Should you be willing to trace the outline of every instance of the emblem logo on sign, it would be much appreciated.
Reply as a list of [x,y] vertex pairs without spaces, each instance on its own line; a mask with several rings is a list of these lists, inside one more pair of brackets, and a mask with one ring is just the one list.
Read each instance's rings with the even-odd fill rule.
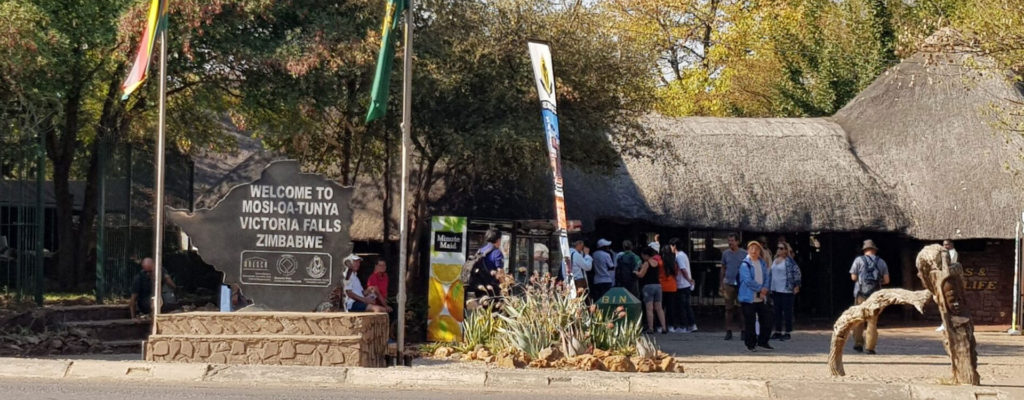
[[243,262],[243,268],[246,269],[265,270],[268,266],[267,260],[259,257],[252,257],[250,258],[246,258]]
[[277,262],[277,270],[281,275],[286,276],[291,276],[296,272],[298,264],[297,260],[290,254],[285,254],[280,257]]
[[306,270],[308,274],[311,278],[317,279],[321,278],[326,274],[327,270],[322,259],[319,255],[314,257],[307,266]]

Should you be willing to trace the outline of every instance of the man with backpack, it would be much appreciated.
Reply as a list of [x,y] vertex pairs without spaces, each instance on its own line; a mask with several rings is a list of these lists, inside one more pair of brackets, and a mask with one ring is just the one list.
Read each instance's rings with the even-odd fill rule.
[[[852,281],[854,281],[854,295],[856,304],[862,304],[872,294],[891,281],[887,265],[884,260],[877,256],[877,248],[872,240],[868,239],[864,241],[862,248],[863,255],[856,258],[849,272]],[[854,328],[854,351],[861,352],[866,349],[867,354],[876,354],[875,349],[877,338],[877,324],[867,323],[867,332],[865,336],[865,323]]]
[[500,247],[502,235],[500,230],[492,228],[487,231],[484,236],[485,245],[472,257],[464,265],[460,278],[465,284],[466,292],[474,294],[476,299],[480,299],[486,296],[500,296],[500,291],[498,278],[504,271],[504,255]]
[[622,244],[623,251],[617,254],[615,258],[615,286],[624,288],[639,299],[640,297],[637,284],[637,277],[634,273],[639,270],[641,261],[640,256],[633,252],[633,243],[629,240],[624,240]]

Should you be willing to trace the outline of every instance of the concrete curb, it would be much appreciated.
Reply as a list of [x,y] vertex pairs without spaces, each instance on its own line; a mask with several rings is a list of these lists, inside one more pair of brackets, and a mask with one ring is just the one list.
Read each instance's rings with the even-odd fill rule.
[[628,393],[701,397],[711,396],[742,399],[810,399],[833,398],[939,400],[952,399],[973,399],[996,400],[1024,398],[1024,387],[956,386],[869,382],[847,382],[823,380],[789,381],[690,378],[679,374],[637,374],[551,370],[469,369],[431,368],[427,367],[359,368],[163,363],[136,361],[59,360],[0,358],[0,378],[27,378],[130,381],[139,382],[205,382],[242,385],[251,385],[255,382],[274,386],[329,387],[345,386],[413,389],[433,389],[453,386],[515,390]]

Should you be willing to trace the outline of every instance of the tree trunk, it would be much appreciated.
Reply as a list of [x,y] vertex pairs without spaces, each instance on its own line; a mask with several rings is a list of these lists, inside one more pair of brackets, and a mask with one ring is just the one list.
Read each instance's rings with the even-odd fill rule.
[[413,288],[418,287],[418,278],[422,275],[420,269],[420,239],[423,235],[424,228],[428,226],[427,205],[430,187],[433,180],[438,160],[430,157],[426,162],[418,177],[411,207],[413,211],[410,216],[408,238],[409,248],[407,260],[403,260],[408,266],[406,277],[408,283],[407,287]]
[[846,310],[835,323],[830,345],[830,351],[828,363],[832,376],[844,376],[845,372],[842,359],[844,347],[848,339],[851,330],[861,324],[877,324],[877,320],[886,307],[895,304],[906,304],[913,305],[919,312],[923,312],[923,308],[931,299],[931,293],[926,290],[916,291],[910,291],[903,289],[883,289],[874,293],[862,304],[853,306]]
[[382,254],[383,258],[390,264],[393,259],[390,243],[391,227],[390,223],[392,211],[392,178],[393,176],[391,163],[392,161],[392,153],[390,136],[385,126],[381,124],[381,131],[383,136],[384,144],[384,197],[382,207],[382,219],[383,223],[382,230],[382,241],[383,245]]
[[57,134],[47,138],[47,153],[53,164],[54,173],[54,190],[56,205],[58,240],[56,275],[58,279],[59,288],[63,290],[69,290],[73,289],[78,278],[76,274],[76,245],[73,196],[70,190],[70,176],[76,148],[78,144],[79,115],[81,96],[81,88],[79,83],[70,89],[64,105],[64,121]]
[[933,295],[940,311],[945,328],[943,344],[951,360],[954,384],[980,385],[980,377],[977,371],[977,356],[973,325],[966,302],[963,273],[960,263],[951,264],[948,251],[939,245],[929,245],[918,254],[917,261],[918,274],[924,285]]

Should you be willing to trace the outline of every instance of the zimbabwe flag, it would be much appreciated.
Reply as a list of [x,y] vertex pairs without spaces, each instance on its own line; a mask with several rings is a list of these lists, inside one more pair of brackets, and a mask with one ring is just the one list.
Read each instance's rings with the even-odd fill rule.
[[123,93],[122,100],[126,100],[145,80],[157,37],[160,31],[166,27],[167,4],[168,0],[150,0],[150,7],[147,16],[147,22],[141,37],[134,64],[129,74],[121,87]]

